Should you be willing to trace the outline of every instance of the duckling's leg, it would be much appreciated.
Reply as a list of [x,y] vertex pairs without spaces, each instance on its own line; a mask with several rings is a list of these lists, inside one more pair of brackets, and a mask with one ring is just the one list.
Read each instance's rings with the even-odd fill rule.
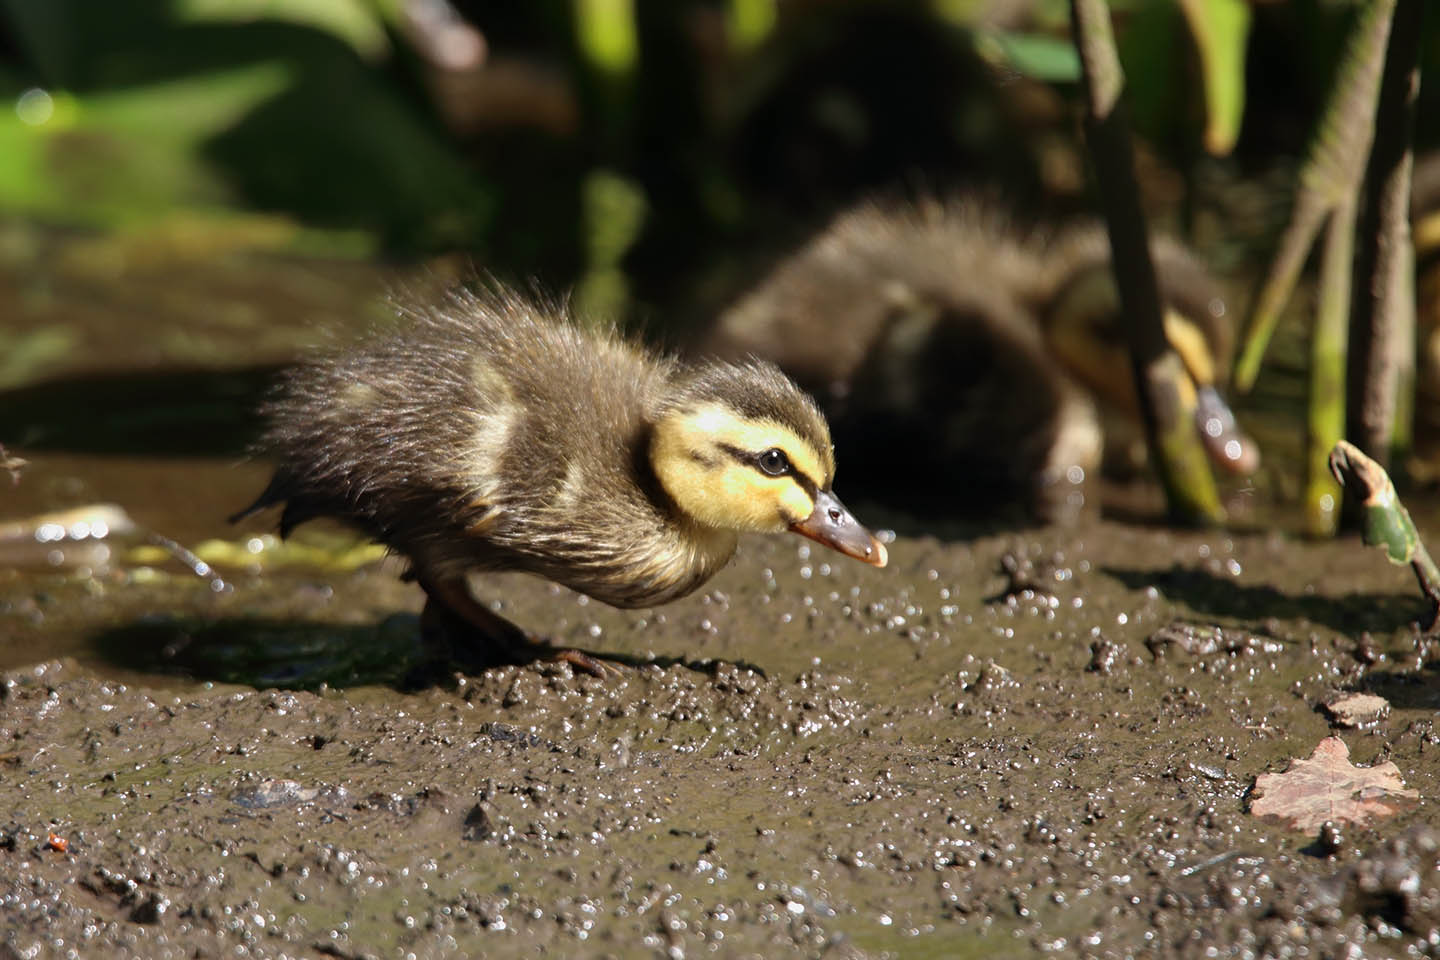
[[427,595],[427,603],[422,615],[422,629],[428,631],[439,629],[449,638],[478,632],[488,646],[512,660],[520,663],[543,659],[568,662],[577,668],[598,677],[606,677],[614,670],[595,657],[575,649],[556,649],[548,642],[531,634],[475,601],[463,579],[434,579],[420,576],[416,579]]

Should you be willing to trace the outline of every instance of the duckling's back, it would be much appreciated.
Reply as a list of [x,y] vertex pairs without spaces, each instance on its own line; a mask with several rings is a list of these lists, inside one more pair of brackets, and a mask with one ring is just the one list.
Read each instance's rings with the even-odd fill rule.
[[526,569],[610,601],[624,601],[605,585],[607,569],[649,536],[660,536],[669,521],[656,499],[643,455],[650,411],[672,368],[670,361],[647,354],[610,331],[581,329],[561,319],[562,308],[508,293],[459,291],[436,306],[402,307],[404,329],[347,352],[299,368],[289,375],[265,410],[271,421],[262,446],[280,464],[270,486],[251,510],[286,502],[281,534],[315,516],[330,516],[358,527],[411,559],[420,576],[451,577],[473,570]]
[[879,342],[895,327],[939,304],[968,319],[970,327],[996,331],[1017,341],[1018,348],[1040,350],[1040,334],[1032,316],[1030,297],[1045,279],[1039,241],[1025,238],[999,211],[982,204],[964,204],[932,199],[904,207],[871,202],[847,212],[728,309],[700,343],[700,352],[729,357],[751,354],[774,359],[804,386],[822,396],[838,384],[848,384],[871,358]]
[[1059,516],[1069,510],[1068,466],[1099,458],[1093,408],[1048,352],[1035,309],[1052,281],[1044,266],[1045,237],[1017,230],[999,210],[986,205],[932,199],[902,208],[870,203],[844,214],[721,316],[698,347],[726,358],[751,352],[774,361],[820,399],[862,486],[882,496],[903,475],[907,501],[929,494],[956,509],[956,477],[963,476],[967,502],[993,504],[1024,490],[1044,516]]

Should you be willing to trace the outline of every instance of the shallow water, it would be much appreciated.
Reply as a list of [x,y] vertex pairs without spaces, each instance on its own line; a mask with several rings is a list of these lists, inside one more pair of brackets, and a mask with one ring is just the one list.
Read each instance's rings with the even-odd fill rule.
[[[5,950],[16,956],[414,955],[813,956],[1116,956],[1403,955],[1425,952],[1440,915],[1431,807],[1440,789],[1433,718],[1440,702],[1434,669],[1417,658],[1411,622],[1425,611],[1409,573],[1351,541],[1317,544],[1273,533],[1177,532],[1153,524],[1154,491],[1114,488],[1112,517],[1065,529],[989,533],[932,524],[946,536],[900,536],[883,571],[846,561],[792,537],[745,540],[737,560],[697,594],[656,611],[618,611],[523,576],[476,581],[477,595],[558,642],[621,657],[633,665],[605,681],[545,663],[460,676],[416,669],[419,589],[398,579],[398,565],[320,526],[287,549],[265,538],[272,516],[225,523],[264,484],[266,469],[240,455],[254,379],[239,375],[194,408],[207,456],[185,456],[167,405],[134,393],[56,414],[46,393],[28,443],[11,418],[0,437],[31,462],[15,486],[0,486],[0,522],[98,502],[119,505],[136,530],[0,549],[0,912]],[[227,265],[260,328],[214,354],[156,352],[154,345],[205,341],[208,311],[156,313],[157,336],[112,337],[84,356],[54,354],[37,376],[62,394],[100,383],[178,382],[152,372],[218,365],[263,370],[309,337],[302,325],[317,316],[355,320],[392,277],[334,264]],[[1390,716],[1369,729],[1342,731],[1357,764],[1392,759],[1421,802],[1370,829],[1344,828],[1338,851],[1245,812],[1253,777],[1309,753],[1332,728],[1317,704],[1335,689],[1366,689],[1390,700]],[[5,279],[14,303],[39,283],[48,315],[71,325],[75,343],[135,309],[55,266]],[[1250,526],[1271,515],[1242,489],[1231,507]],[[926,529],[925,518],[882,517],[853,502],[858,514],[904,530]],[[1219,645],[1182,642],[1214,625],[1224,628]],[[7,395],[37,397],[35,379],[19,376]],[[203,290],[205,265],[195,264],[185,283]],[[1434,506],[1419,503],[1416,519],[1433,528]],[[195,556],[168,550],[148,534],[162,534]],[[118,284],[164,284],[129,273]]]

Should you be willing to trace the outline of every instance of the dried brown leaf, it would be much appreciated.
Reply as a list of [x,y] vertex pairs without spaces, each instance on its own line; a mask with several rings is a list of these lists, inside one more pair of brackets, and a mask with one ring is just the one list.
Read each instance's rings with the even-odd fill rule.
[[1336,736],[1321,741],[1309,759],[1295,759],[1284,773],[1258,775],[1251,797],[1250,812],[1256,816],[1277,817],[1296,829],[1308,832],[1315,830],[1328,821],[1362,824],[1369,820],[1393,815],[1419,796],[1418,791],[1406,788],[1395,763],[1388,762],[1367,768],[1350,764],[1348,747]]

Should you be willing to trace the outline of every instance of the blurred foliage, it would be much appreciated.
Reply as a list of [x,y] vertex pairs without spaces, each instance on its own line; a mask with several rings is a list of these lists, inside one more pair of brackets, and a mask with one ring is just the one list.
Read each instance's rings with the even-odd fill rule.
[[[1021,211],[1048,214],[1088,209],[1086,168],[1075,141],[1077,67],[1064,0],[549,0],[520,4],[419,0],[0,0],[0,97],[15,107],[0,113],[0,214],[64,225],[144,233],[176,219],[229,231],[252,247],[347,256],[465,249],[492,272],[578,287],[587,307],[622,312],[712,302],[839,207],[872,192],[977,188],[1006,195]],[[1330,0],[1253,4],[1240,0],[1118,0],[1112,4],[1138,131],[1186,191],[1233,146],[1236,172],[1301,152],[1355,4]],[[483,57],[468,67],[439,63],[417,21],[438,12],[475,31]]]
[[0,126],[0,209],[78,226],[128,227],[153,220],[178,207],[227,214],[235,210],[283,211],[307,227],[336,233],[333,245],[338,252],[364,251],[374,244],[356,244],[351,231],[363,231],[390,246],[421,248],[465,243],[483,228],[493,188],[475,174],[401,85],[361,54],[379,57],[390,49],[373,11],[353,0],[308,0],[299,4],[136,1],[119,4],[85,0],[9,1],[3,7],[12,27],[15,61],[0,67],[0,91],[15,99],[31,86],[47,90],[54,107],[4,113]]
[[[1131,80],[1127,90],[1138,128],[1154,138],[1194,143],[1202,129],[1204,149],[1216,156],[1228,154],[1238,138],[1244,107],[1246,49],[1249,38],[1250,9],[1246,0],[1178,0],[1172,3],[1152,3],[1136,6],[1121,37],[1121,55]],[[1190,71],[1192,61],[1202,95],[1197,97],[1178,68]]]
[[1199,56],[1204,84],[1206,110],[1205,147],[1212,154],[1225,155],[1234,147],[1243,117],[1245,56],[1249,37],[1250,9],[1245,0],[1180,0],[1180,8],[1185,15]]

